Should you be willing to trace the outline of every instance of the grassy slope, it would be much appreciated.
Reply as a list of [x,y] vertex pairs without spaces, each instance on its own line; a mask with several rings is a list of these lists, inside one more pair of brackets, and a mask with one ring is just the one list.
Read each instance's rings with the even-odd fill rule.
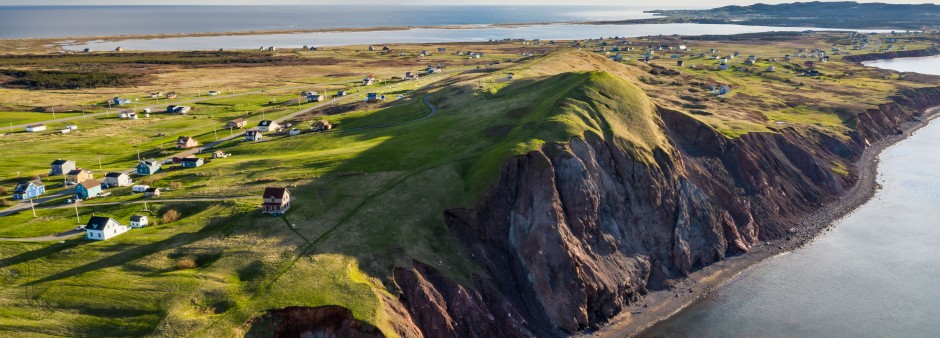
[[[339,134],[310,134],[258,143],[231,142],[224,147],[234,157],[213,161],[198,170],[166,172],[159,181],[182,181],[191,194],[252,194],[269,185],[290,185],[298,200],[285,220],[259,216],[250,203],[209,203],[171,206],[185,209],[183,220],[128,233],[108,242],[90,243],[77,239],[61,244],[0,243],[5,258],[0,265],[4,311],[0,313],[0,331],[64,334],[70,330],[87,334],[138,334],[155,330],[158,335],[227,335],[237,331],[246,320],[264,310],[291,305],[342,305],[353,310],[354,315],[393,335],[380,294],[386,292],[383,283],[394,266],[406,266],[413,257],[432,264],[461,279],[477,272],[467,264],[440,220],[443,209],[471,205],[494,180],[501,166],[511,156],[538,149],[544,143],[563,143],[588,131],[632,145],[640,155],[665,144],[652,117],[652,105],[637,87],[613,74],[622,69],[590,54],[553,56],[530,69],[518,69],[518,80],[497,91],[480,91],[473,84],[493,82],[484,74],[465,76],[431,94],[440,111],[434,118],[391,128]],[[402,120],[425,114],[428,109],[414,100],[385,109],[341,117],[346,125]],[[123,220],[140,205],[121,208],[97,207]],[[175,265],[187,256],[202,262],[198,268],[180,270]],[[71,209],[44,212],[67,226]],[[583,59],[591,62],[572,68],[564,59]]]

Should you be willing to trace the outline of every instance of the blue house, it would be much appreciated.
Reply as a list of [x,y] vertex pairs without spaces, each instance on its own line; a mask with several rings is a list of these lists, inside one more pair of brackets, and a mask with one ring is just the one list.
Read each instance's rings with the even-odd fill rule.
[[79,199],[87,199],[91,197],[95,197],[100,194],[102,190],[100,182],[93,180],[87,180],[80,183],[75,187],[75,197]]
[[136,167],[136,173],[139,175],[150,175],[154,174],[161,169],[161,163],[154,159],[147,159],[149,160],[144,160],[139,163]]
[[13,195],[13,199],[18,200],[22,200],[35,198],[40,195],[45,193],[45,189],[44,184],[38,179],[27,182],[24,182],[17,185],[14,191]]
[[131,103],[131,100],[126,98],[115,97],[113,100],[113,104],[116,105],[123,105]]
[[193,168],[201,166],[204,164],[204,160],[201,158],[193,157],[189,157],[191,158],[183,158],[180,162],[182,167],[187,168]]

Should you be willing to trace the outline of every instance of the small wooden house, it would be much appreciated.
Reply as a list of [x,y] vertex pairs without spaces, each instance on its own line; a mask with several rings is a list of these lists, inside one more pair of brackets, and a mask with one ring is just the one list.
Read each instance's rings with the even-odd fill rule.
[[74,190],[74,194],[77,199],[85,199],[92,198],[97,196],[101,193],[102,189],[101,184],[96,180],[90,179],[82,182],[76,185]]
[[140,228],[149,225],[149,220],[147,216],[141,215],[135,215],[130,217],[130,227],[135,228]]
[[194,138],[187,136],[180,136],[177,141],[176,144],[176,148],[179,149],[190,149],[196,147],[199,143]]
[[275,132],[279,130],[280,128],[279,124],[275,121],[271,120],[262,120],[257,126],[257,130],[261,132]]
[[46,125],[44,124],[34,124],[32,125],[27,125],[26,128],[26,132],[36,132],[45,131],[46,129]]
[[374,75],[370,74],[369,73],[362,81],[362,85],[365,86],[369,86],[374,84],[375,80],[375,79]]
[[247,120],[243,118],[237,118],[237,119],[227,122],[225,129],[239,129],[244,128],[247,124]]
[[247,132],[246,130],[244,141],[258,141],[262,140],[262,136],[263,137],[261,132],[257,130],[248,130]]
[[66,181],[78,184],[87,180],[93,180],[93,172],[79,168],[69,171],[66,175]]
[[182,167],[187,168],[194,168],[202,166],[204,164],[204,160],[202,158],[194,157],[189,157],[181,159],[180,163]]
[[162,163],[154,159],[144,160],[139,162],[139,163],[136,167],[136,173],[139,175],[151,175],[155,173],[160,170]]
[[58,159],[51,163],[51,168],[50,175],[62,175],[76,169],[76,165],[75,161]]
[[147,197],[159,197],[161,193],[161,192],[160,188],[150,187],[152,188],[147,188],[144,192],[144,196]]
[[285,188],[274,188],[270,187],[265,189],[263,195],[262,212],[270,214],[279,215],[283,214],[291,207],[291,199],[289,191]]
[[124,233],[128,231],[129,227],[121,225],[115,220],[109,217],[93,216],[85,226],[86,238],[92,240],[105,240]]
[[131,180],[129,176],[125,173],[121,172],[110,172],[105,175],[104,182],[108,187],[117,187],[128,186],[131,184]]
[[38,179],[18,184],[15,188],[12,196],[14,200],[21,200],[32,199],[37,197],[45,193],[45,188],[43,183]]

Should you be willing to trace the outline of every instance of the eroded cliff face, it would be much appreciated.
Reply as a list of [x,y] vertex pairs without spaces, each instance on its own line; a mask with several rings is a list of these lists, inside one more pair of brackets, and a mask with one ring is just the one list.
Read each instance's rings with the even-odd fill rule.
[[319,307],[290,307],[269,311],[264,315],[249,322],[251,329],[246,333],[246,337],[290,337],[351,338],[376,338],[385,337],[378,329],[354,318],[350,310],[339,306],[323,306]]
[[[810,129],[784,129],[777,133],[753,133],[731,140],[684,113],[659,109],[657,120],[670,141],[669,147],[653,149],[653,162],[636,160],[618,146],[617,140],[589,133],[566,144],[548,144],[539,151],[512,158],[503,168],[499,180],[474,208],[445,211],[444,220],[466,246],[469,256],[488,272],[488,277],[476,277],[471,285],[459,285],[419,261],[394,273],[402,295],[401,299],[425,337],[491,337],[561,336],[600,326],[648,291],[669,288],[670,281],[735,254],[744,254],[756,242],[786,237],[799,220],[840,196],[855,183],[854,164],[868,144],[898,132],[904,123],[918,118],[922,109],[940,104],[940,90],[934,88],[904,92],[893,98],[894,102],[858,115],[856,130],[838,137]],[[834,168],[845,165],[847,173]]]

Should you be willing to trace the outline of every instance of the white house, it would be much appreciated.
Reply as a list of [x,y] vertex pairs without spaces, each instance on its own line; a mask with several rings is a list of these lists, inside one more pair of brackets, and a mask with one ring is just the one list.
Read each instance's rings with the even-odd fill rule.
[[275,132],[279,130],[280,128],[279,124],[275,121],[269,120],[262,120],[257,126],[257,130],[261,132]]
[[33,125],[28,125],[26,128],[26,132],[37,132],[46,130],[46,125],[42,124],[37,124]]
[[104,182],[108,187],[118,187],[127,186],[131,184],[131,180],[128,174],[121,172],[110,172],[105,175]]
[[146,216],[139,215],[135,215],[130,217],[130,227],[135,228],[140,228],[148,225],[149,224],[148,217]]
[[131,228],[121,225],[113,219],[108,217],[93,216],[85,226],[86,234],[86,238],[92,240],[106,240],[126,232]]
[[132,188],[132,192],[138,193],[142,193],[146,191],[149,187],[150,189],[149,185],[134,185]]

